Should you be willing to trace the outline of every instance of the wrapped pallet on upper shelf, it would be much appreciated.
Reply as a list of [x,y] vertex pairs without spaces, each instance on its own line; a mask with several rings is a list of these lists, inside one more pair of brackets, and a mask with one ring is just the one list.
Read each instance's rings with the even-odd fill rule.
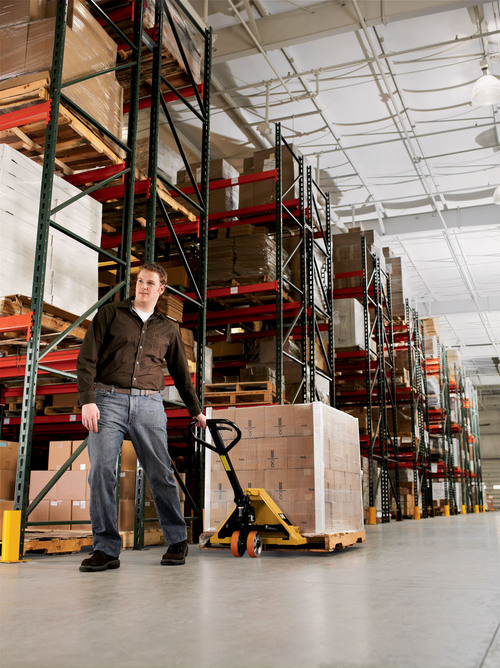
[[400,256],[386,256],[385,260],[387,269],[391,280],[392,314],[394,318],[404,319],[406,314],[405,301],[409,294],[408,287],[408,281],[405,266]]
[[[248,284],[272,281],[276,280],[276,242],[274,238],[263,233],[216,239],[209,240],[208,269],[207,277],[210,285],[223,285],[233,280],[240,284]],[[291,274],[288,266],[283,273],[287,277]],[[283,251],[283,260],[286,260],[287,254]]]
[[[216,213],[235,210],[239,208],[239,189],[237,185],[232,185],[225,188],[212,189],[209,194],[209,213]],[[218,159],[212,159],[209,164],[209,178],[211,182],[228,179],[236,179],[239,175],[239,171],[223,158]],[[184,168],[177,171],[177,186],[181,189],[192,187],[192,183],[188,171]],[[191,171],[196,183],[201,184],[201,163],[198,162],[190,164]],[[199,211],[195,209],[191,204],[185,203],[186,207],[191,210],[199,216]],[[195,194],[189,194],[189,198],[197,201]]]
[[[42,89],[48,84],[48,74],[51,68],[55,36],[55,17],[57,2],[53,0],[2,2],[0,37],[1,45],[0,93],[3,113],[39,104],[46,96]],[[63,83],[114,67],[116,63],[117,45],[92,15],[82,0],[70,0],[65,36],[62,79]],[[114,135],[121,139],[123,107],[123,91],[113,71],[64,88],[64,94]],[[105,142],[110,141],[103,136]]]
[[[242,184],[239,189],[239,208],[247,208],[275,202],[275,178]],[[299,199],[299,184],[297,180],[299,175],[299,164],[290,151],[283,149],[281,157],[281,173],[282,195],[284,200]],[[276,169],[276,148],[258,150],[251,156],[244,159],[243,164],[243,174],[254,174]],[[291,144],[291,150],[300,158],[301,152]]]
[[353,288],[359,287],[363,285],[363,279],[361,275],[348,277],[338,277],[339,275],[356,271],[361,272],[363,266],[362,247],[362,237],[365,237],[367,252],[367,280],[370,280],[370,275],[374,268],[374,262],[371,254],[379,258],[382,271],[386,269],[385,258],[381,248],[380,239],[378,233],[374,230],[363,230],[360,228],[352,228],[348,233],[333,235],[333,266],[335,275],[334,282],[334,289]]
[[[2,296],[18,294],[31,297],[34,265],[37,243],[37,229],[42,171],[42,167],[7,145],[0,145],[0,214],[2,221],[0,240],[2,247],[2,261],[0,265],[0,281]],[[51,228],[49,232],[43,300],[47,303],[75,315],[81,315],[98,300],[98,253],[58,230]],[[102,204],[87,195],[57,212],[52,219],[62,227],[96,245],[100,245],[101,236]],[[53,207],[81,193],[78,189],[58,176],[54,176],[52,198]]]

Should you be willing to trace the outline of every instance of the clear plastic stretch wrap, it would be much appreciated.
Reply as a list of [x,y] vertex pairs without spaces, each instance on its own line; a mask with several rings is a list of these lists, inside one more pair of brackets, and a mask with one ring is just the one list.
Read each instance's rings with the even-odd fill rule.
[[[0,34],[1,50],[0,83],[3,90],[45,78],[51,69],[55,32],[55,0],[31,2],[27,0],[16,0],[16,2],[0,2]],[[90,13],[81,0],[72,0],[69,4],[64,48],[63,83],[113,67],[116,63],[116,44]],[[88,113],[100,124],[117,136],[121,136],[123,105],[123,91],[113,72],[65,88],[63,92],[70,99]],[[11,108],[4,108],[3,112],[9,112]]]
[[[173,21],[176,26],[177,34],[180,39],[191,72],[196,83],[201,83],[201,69],[202,57],[204,50],[204,41],[201,35],[184,18],[176,9],[171,2],[167,2]],[[168,20],[164,17],[162,46],[169,51],[184,71],[187,70]],[[155,24],[155,0],[147,0],[144,12],[144,26],[151,29]]]
[[[214,283],[220,281],[226,281],[234,278],[243,283],[260,282],[264,276],[268,281],[276,280],[276,244],[275,239],[264,234],[252,234],[243,236],[209,240],[209,253],[208,280]],[[283,249],[283,263],[289,255]],[[290,272],[287,267],[284,273],[286,278],[290,276]]]

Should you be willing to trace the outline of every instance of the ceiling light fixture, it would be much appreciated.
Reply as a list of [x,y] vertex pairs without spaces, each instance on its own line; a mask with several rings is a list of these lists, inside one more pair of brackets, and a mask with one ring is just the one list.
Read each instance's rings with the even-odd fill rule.
[[472,106],[488,106],[496,104],[500,102],[500,81],[497,77],[490,74],[488,64],[486,59],[483,59],[480,64],[483,74],[475,83],[472,90],[471,99]]
[[500,205],[500,185],[498,185],[495,190],[493,196],[493,200],[494,204],[499,205]]

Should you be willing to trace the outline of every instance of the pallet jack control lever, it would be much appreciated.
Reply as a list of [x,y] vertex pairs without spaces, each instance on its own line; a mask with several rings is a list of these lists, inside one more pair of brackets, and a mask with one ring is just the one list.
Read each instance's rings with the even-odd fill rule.
[[[207,427],[213,439],[213,445],[203,440],[196,435],[195,429],[197,425],[196,421],[191,422],[189,426],[190,434],[193,441],[210,449],[220,455],[225,455],[240,441],[242,434],[240,429],[236,424],[229,420],[220,418],[222,419],[207,419]],[[237,435],[227,446],[220,435],[221,431],[234,431]]]

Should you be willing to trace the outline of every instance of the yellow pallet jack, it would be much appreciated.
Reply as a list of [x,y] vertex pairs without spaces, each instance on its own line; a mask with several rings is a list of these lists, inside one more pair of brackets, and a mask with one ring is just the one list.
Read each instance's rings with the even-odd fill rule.
[[[259,488],[247,488],[243,490],[230,460],[228,452],[241,440],[241,430],[234,422],[224,419],[207,419],[207,427],[212,437],[213,444],[208,443],[197,436],[194,430],[196,423],[190,423],[190,434],[193,440],[218,454],[220,458],[234,492],[235,508],[217,530],[204,545],[204,547],[230,547],[233,556],[240,557],[247,551],[250,557],[258,558],[264,549],[299,548],[318,541],[314,537],[308,538],[301,535],[298,526],[294,526],[266,491]],[[233,431],[237,434],[227,446],[219,433],[223,431]]]

